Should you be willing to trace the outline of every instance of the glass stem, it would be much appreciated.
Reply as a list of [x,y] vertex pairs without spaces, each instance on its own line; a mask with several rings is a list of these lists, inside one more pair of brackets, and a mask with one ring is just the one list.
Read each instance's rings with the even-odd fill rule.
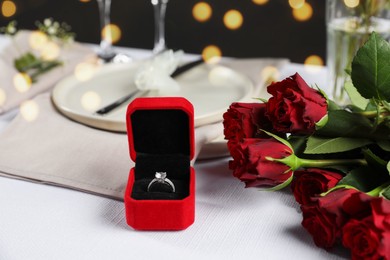
[[113,55],[114,57],[114,51],[113,53],[112,46],[111,33],[107,30],[103,36],[103,31],[106,27],[106,26],[110,24],[110,16],[111,0],[97,0],[99,10],[100,22],[101,36],[100,45],[99,56],[103,59],[107,59],[112,58]]
[[165,38],[165,17],[168,0],[150,0],[153,5],[154,9],[155,31],[154,42],[153,53],[155,54],[160,52],[166,49]]

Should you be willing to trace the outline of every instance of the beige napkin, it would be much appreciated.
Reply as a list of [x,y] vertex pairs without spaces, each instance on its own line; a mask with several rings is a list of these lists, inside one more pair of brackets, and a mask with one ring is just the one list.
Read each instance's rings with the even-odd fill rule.
[[[0,134],[0,175],[37,182],[55,185],[121,200],[126,186],[129,170],[133,165],[129,156],[127,135],[109,132],[91,128],[72,121],[62,116],[53,106],[50,99],[50,95],[46,93],[38,96],[32,101],[35,108],[38,112],[35,119],[29,114],[24,116],[23,111],[15,118],[4,132]],[[243,72],[254,72],[251,80],[259,80],[257,85],[258,91],[264,80],[258,78],[262,69],[266,66],[273,66],[278,67],[285,64],[287,60],[266,60],[259,59],[247,61],[231,61],[228,65],[241,65],[236,68]],[[222,123],[196,128],[196,156],[202,149],[203,145],[213,140],[222,134]],[[222,141],[216,144],[226,149],[226,145]]]
[[[122,199],[127,181],[129,169],[134,165],[129,156],[127,134],[113,133],[88,127],[65,118],[55,109],[50,99],[49,92],[38,96],[32,101],[38,109],[37,117],[32,122],[29,114],[20,113],[9,126],[0,136],[0,151],[4,151],[0,158],[0,175],[60,186],[118,199]],[[196,147],[200,148],[208,139],[218,136],[220,132],[212,129],[218,129],[218,126],[210,125],[196,129]]]
[[15,88],[14,77],[18,72],[13,65],[15,58],[17,58],[28,51],[33,51],[30,45],[30,41],[31,31],[21,31],[15,36],[14,40],[9,40],[8,44],[4,47],[0,53],[0,90],[5,97],[5,101],[0,101],[0,114],[1,114],[21,104],[20,103],[35,96],[40,93],[50,90],[58,80],[71,73],[72,73],[76,65],[82,61],[94,55],[92,50],[78,43],[74,43],[69,45],[65,45],[60,51],[58,59],[65,63],[61,66],[57,67],[44,74],[39,77],[37,82],[33,83],[30,89],[25,92],[20,92]]

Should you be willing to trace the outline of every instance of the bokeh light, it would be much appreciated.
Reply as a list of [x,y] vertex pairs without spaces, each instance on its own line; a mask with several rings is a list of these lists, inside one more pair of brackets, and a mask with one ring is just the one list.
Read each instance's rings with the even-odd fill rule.
[[252,2],[258,5],[264,5],[268,3],[270,1],[268,0],[252,0]]
[[195,4],[192,10],[192,12],[194,19],[200,22],[204,22],[210,19],[212,15],[212,9],[210,5],[208,3],[204,2],[200,2],[196,4]]
[[320,72],[324,65],[324,62],[322,58],[317,55],[310,55],[305,59],[304,64],[305,70],[311,73],[315,73]]
[[9,0],[6,0],[2,2],[1,8],[1,12],[4,17],[10,17],[14,15],[15,15],[17,9],[16,5],[13,1]]
[[354,8],[358,6],[360,2],[360,0],[344,0],[345,5],[350,8]]
[[108,24],[103,28],[101,33],[104,40],[105,39],[107,42],[114,43],[118,42],[121,38],[121,30],[117,25],[113,24]]
[[5,92],[1,87],[0,90],[0,106],[4,105],[6,101],[7,97]]
[[293,16],[297,21],[301,21],[301,22],[309,20],[311,18],[313,14],[313,10],[310,4],[306,2],[305,2],[302,7],[295,9],[293,9]]
[[235,10],[228,10],[230,11],[226,12],[223,18],[224,25],[229,29],[231,30],[235,30],[241,27],[243,23],[243,17],[241,13],[239,11]]
[[275,81],[277,81],[280,77],[280,71],[274,66],[266,66],[266,67],[262,69],[261,73],[261,77],[264,81],[266,85],[268,85]]
[[36,120],[39,114],[39,108],[38,104],[34,101],[33,100],[29,100],[24,102],[20,105],[20,113],[25,120],[29,122]]
[[22,93],[26,92],[30,89],[32,84],[32,80],[30,76],[28,74],[24,73],[17,73],[13,78],[13,82],[14,86],[18,92]]
[[206,63],[218,63],[220,60],[222,56],[222,52],[219,47],[218,47],[214,45],[209,45],[204,48],[202,52],[202,57]]
[[324,62],[322,58],[317,55],[312,55],[310,56],[309,56],[305,59],[304,64],[306,65],[310,65],[323,66],[324,64]]
[[290,7],[294,9],[298,9],[302,7],[305,3],[305,0],[290,0],[288,1],[290,6]]
[[92,1],[90,0],[78,0],[81,2],[86,3]]
[[51,41],[47,41],[44,45],[40,50],[41,57],[45,60],[54,60],[58,58],[60,54],[60,47],[55,42]]
[[48,38],[46,34],[40,31],[34,31],[30,33],[29,41],[30,47],[33,49],[38,50],[42,49],[48,41]]
[[101,105],[101,97],[96,92],[92,91],[88,91],[84,93],[81,98],[81,104],[84,109],[89,112],[92,112],[97,110]]
[[97,66],[95,63],[89,62],[84,62],[80,63],[75,67],[74,74],[77,80],[82,81],[86,81],[92,78],[94,74],[95,74],[97,70]]

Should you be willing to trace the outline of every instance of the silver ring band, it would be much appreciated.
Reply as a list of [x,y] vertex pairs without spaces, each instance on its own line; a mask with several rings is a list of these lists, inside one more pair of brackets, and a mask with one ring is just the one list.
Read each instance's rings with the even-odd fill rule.
[[155,174],[155,178],[150,182],[147,188],[147,191],[150,192],[150,189],[154,183],[160,183],[169,185],[172,190],[172,192],[175,192],[175,187],[172,181],[167,178],[166,176],[167,176],[166,172],[156,172]]

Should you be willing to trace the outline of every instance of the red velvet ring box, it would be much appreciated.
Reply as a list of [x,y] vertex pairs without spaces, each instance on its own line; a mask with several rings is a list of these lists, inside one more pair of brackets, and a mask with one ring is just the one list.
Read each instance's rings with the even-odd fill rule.
[[[163,97],[151,98],[136,98],[128,107],[126,117],[129,146],[131,159],[135,162],[135,167],[130,170],[129,177],[124,199],[125,203],[127,224],[137,230],[184,230],[194,222],[195,208],[195,171],[189,164],[194,155],[194,112],[192,104],[186,99],[178,97]],[[168,179],[172,181],[175,187],[175,192],[167,191],[148,191],[148,185],[155,177],[156,172],[166,172]]]

